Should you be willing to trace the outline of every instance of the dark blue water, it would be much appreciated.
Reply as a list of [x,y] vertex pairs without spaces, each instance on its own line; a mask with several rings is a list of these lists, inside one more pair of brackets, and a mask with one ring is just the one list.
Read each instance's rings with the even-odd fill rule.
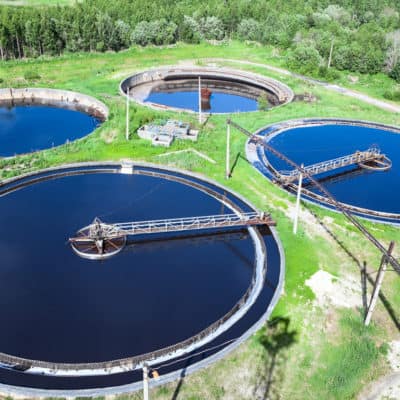
[[[354,167],[333,171],[318,176],[326,187],[339,201],[356,206],[384,212],[400,213],[400,135],[389,131],[382,130],[359,126],[341,125],[324,125],[291,129],[284,132],[271,139],[270,144],[275,148],[299,164],[304,163],[305,166],[310,164],[350,154],[358,150],[365,150],[374,144],[380,148],[382,153],[386,154],[391,160],[393,164],[391,169],[385,172],[361,170]],[[279,170],[288,170],[293,169],[268,151],[266,154],[272,165]],[[320,194],[315,188],[309,186],[308,189]]]
[[244,293],[249,285],[252,276],[254,253],[252,241],[248,238],[231,238],[227,240],[188,240],[131,246],[111,259],[101,262],[82,259],[73,253],[66,241],[80,228],[90,223],[96,215],[108,222],[215,214],[222,212],[221,203],[195,189],[163,179],[143,176],[101,173],[66,177],[34,184],[0,197],[0,249],[2,260],[0,266],[0,312],[4,329],[0,329],[0,351],[28,358],[56,361],[73,362],[101,361],[140,354],[170,345],[194,335],[225,314]]
[[0,157],[4,157],[36,151],[57,146],[82,137],[90,133],[99,125],[99,121],[95,118],[82,112],[47,106],[17,106],[12,108],[0,107]]
[[[258,109],[258,104],[257,100],[243,96],[213,91],[213,92],[210,98],[209,107],[203,104],[202,109],[203,112],[218,113],[226,113],[239,112],[254,111]],[[197,112],[199,111],[198,102],[198,91],[178,91],[174,92],[152,92],[145,100],[145,101],[177,108],[188,109]]]

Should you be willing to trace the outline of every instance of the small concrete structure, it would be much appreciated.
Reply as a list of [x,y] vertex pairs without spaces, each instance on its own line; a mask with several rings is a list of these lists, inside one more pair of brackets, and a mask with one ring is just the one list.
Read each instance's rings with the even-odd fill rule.
[[194,130],[190,128],[190,124],[180,121],[173,120],[169,120],[163,125],[154,125],[156,124],[145,125],[139,128],[137,132],[139,137],[147,140],[151,140],[153,145],[160,146],[169,147],[172,143],[175,138],[194,141],[197,141],[198,134],[198,130]]

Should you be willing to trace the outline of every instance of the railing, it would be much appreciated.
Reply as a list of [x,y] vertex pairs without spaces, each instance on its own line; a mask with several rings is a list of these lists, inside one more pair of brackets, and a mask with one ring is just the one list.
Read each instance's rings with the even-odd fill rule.
[[[379,152],[381,151],[373,146],[365,151],[357,151],[352,154],[321,162],[317,163],[304,167],[304,169],[308,175],[314,175],[351,165],[356,164],[363,163],[380,160],[384,158],[385,156]],[[290,171],[278,171],[279,179],[280,179],[286,182],[292,182],[298,179],[300,173],[299,169],[295,169]]]
[[249,213],[233,214],[223,214],[208,216],[189,217],[185,218],[166,219],[143,221],[139,221],[119,223],[109,224],[110,227],[114,227],[116,231],[123,232],[128,235],[148,234],[155,233],[194,230],[250,225],[266,224],[270,225],[274,223],[268,214],[255,212],[247,212]]

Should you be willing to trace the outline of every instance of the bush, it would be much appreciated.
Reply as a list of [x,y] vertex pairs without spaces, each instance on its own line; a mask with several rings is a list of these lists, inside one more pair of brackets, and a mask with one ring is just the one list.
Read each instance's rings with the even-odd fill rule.
[[318,70],[318,76],[325,79],[325,80],[332,81],[333,81],[339,78],[340,76],[339,72],[331,68],[327,68],[326,66],[320,66]]
[[387,91],[383,94],[384,98],[388,99],[389,100],[396,101],[400,101],[400,90],[398,89],[391,91]]
[[266,93],[264,93],[260,95],[257,100],[258,104],[258,109],[263,111],[268,110],[269,106],[268,98]]
[[193,18],[185,15],[182,24],[180,25],[179,34],[180,39],[188,43],[192,43],[195,44],[199,43],[201,39],[201,35],[199,23]]
[[238,37],[243,40],[261,41],[263,35],[262,28],[261,24],[257,21],[251,18],[249,19],[243,19],[240,23],[237,29]]
[[147,22],[148,21],[143,21],[137,24],[131,35],[131,41],[136,44],[143,46],[150,44],[160,45],[165,44],[170,44],[175,42],[176,40],[177,25],[173,22],[168,22],[164,19],[160,19],[162,20],[158,20]]
[[393,68],[389,73],[389,76],[397,82],[399,82],[400,84],[400,62],[397,62]]
[[39,80],[41,77],[37,72],[33,71],[26,71],[24,75],[24,79],[27,80]]
[[322,58],[319,53],[318,50],[309,43],[300,43],[291,53],[288,59],[288,64],[290,68],[300,71],[304,73],[313,73],[317,71],[322,62]]
[[200,28],[202,36],[206,39],[211,40],[222,40],[225,35],[224,27],[222,21],[217,17],[212,16],[210,17],[200,18]]

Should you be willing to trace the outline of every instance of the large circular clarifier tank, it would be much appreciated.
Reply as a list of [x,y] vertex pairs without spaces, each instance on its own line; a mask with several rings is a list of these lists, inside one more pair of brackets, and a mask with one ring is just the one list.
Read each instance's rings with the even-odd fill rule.
[[[370,169],[357,164],[353,164],[315,175],[314,176],[338,201],[348,206],[356,214],[381,221],[400,222],[400,193],[399,189],[400,159],[398,150],[400,143],[400,130],[394,127],[371,122],[335,119],[307,119],[283,122],[261,129],[258,133],[266,143],[298,164],[302,164],[306,167],[318,163],[339,158],[372,148],[377,148],[384,154],[389,162],[389,168],[381,170],[374,168]],[[290,171],[294,168],[261,146],[252,147],[250,142],[247,146],[247,155],[253,165],[269,178],[278,179],[278,173]],[[303,194],[305,198],[319,204],[330,206],[330,202],[320,190],[306,180],[303,186]],[[291,191],[296,191],[297,181],[285,187]]]
[[293,98],[293,93],[290,88],[278,81],[261,75],[230,69],[206,67],[166,67],[138,73],[121,81],[120,90],[125,96],[129,93],[130,98],[139,103],[159,109],[169,109],[180,111],[198,112],[200,108],[202,112],[215,114],[257,111],[261,104],[263,109],[272,107],[290,102]]
[[[202,345],[244,332],[259,319],[250,318],[259,297],[265,302],[265,295],[271,301],[278,283],[280,263],[274,246],[265,252],[265,242],[260,233],[246,229],[231,228],[216,232],[206,231],[169,235],[141,236],[129,241],[121,252],[103,261],[94,261],[79,257],[70,247],[68,239],[97,216],[107,223],[220,214],[251,210],[251,206],[235,196],[212,184],[183,174],[149,167],[134,167],[134,174],[122,174],[116,164],[65,169],[35,174],[0,186],[0,247],[2,254],[0,273],[0,309],[6,329],[0,330],[0,362],[9,369],[0,372],[0,381],[25,386],[72,388],[106,386],[109,373],[122,372],[107,370],[109,361],[132,358],[182,344],[193,338],[191,351],[196,348],[196,342]],[[98,363],[99,369],[90,375],[107,375],[103,378],[74,381],[71,377],[80,375],[81,366]],[[66,371],[70,378],[42,377],[37,374],[53,375],[67,364],[80,364],[73,373]],[[16,369],[28,369],[16,377],[11,371],[13,366],[4,355],[25,359],[30,362],[13,363]],[[110,376],[110,385],[133,381],[131,375]],[[224,325],[229,316],[233,321],[226,329],[205,331],[214,324]],[[247,306],[245,314],[235,320],[235,315]],[[264,278],[269,276],[268,289],[264,287]],[[274,242],[268,230],[266,237]],[[274,261],[269,266],[267,259]]]
[[93,98],[79,93],[52,89],[0,89],[0,157],[10,157],[15,155],[28,153],[55,147],[82,138],[95,130],[108,117],[108,109],[104,104]]

